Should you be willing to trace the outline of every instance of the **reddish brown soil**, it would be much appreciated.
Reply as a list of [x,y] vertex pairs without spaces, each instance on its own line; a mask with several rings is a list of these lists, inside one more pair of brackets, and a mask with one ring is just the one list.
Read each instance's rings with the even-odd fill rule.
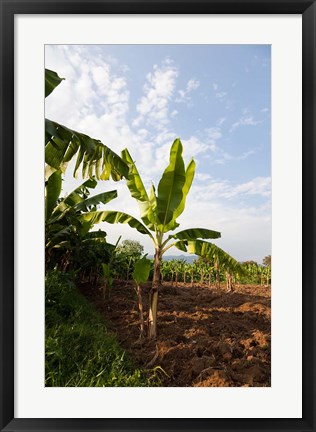
[[[192,287],[180,283],[178,287],[165,283],[159,294],[157,339],[151,342],[146,338],[139,342],[139,316],[133,282],[116,282],[113,286],[110,299],[103,300],[102,291],[85,284],[81,287],[82,292],[94,303],[104,316],[117,338],[133,360],[145,370],[160,365],[167,375],[161,373],[164,387],[185,386],[229,387],[236,386],[264,387],[270,386],[271,360],[271,324],[270,287],[256,286],[237,286],[233,293],[219,292],[205,285]],[[148,309],[148,300],[149,284],[143,288],[144,311]]]

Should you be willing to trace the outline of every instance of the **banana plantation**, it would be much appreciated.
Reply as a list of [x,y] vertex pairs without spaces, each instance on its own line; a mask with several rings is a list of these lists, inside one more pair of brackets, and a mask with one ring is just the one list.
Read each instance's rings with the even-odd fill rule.
[[[261,264],[254,261],[239,262],[215,243],[224,234],[216,229],[200,226],[181,229],[179,219],[186,208],[186,203],[194,178],[197,163],[192,159],[185,165],[181,140],[177,137],[170,146],[169,160],[157,184],[147,189],[132,155],[132,149],[124,148],[119,156],[99,140],[51,120],[45,119],[45,179],[46,359],[46,386],[216,386],[240,386],[261,387],[270,386],[270,321],[271,255],[266,256]],[[139,209],[138,217],[116,209],[115,201],[118,195],[115,185],[122,182]],[[113,224],[127,224],[132,235],[136,231],[140,240],[118,237],[114,244],[106,240]],[[62,86],[62,80],[55,71],[45,70],[45,93],[47,97]],[[81,175],[83,182],[68,194],[63,193],[63,181],[72,164],[74,168],[73,176]],[[193,263],[183,259],[167,260],[172,251],[194,257]],[[150,254],[144,253],[142,238],[150,240],[152,247]],[[102,193],[93,193],[101,185]]]
[[162,279],[169,282],[174,286],[178,286],[179,282],[188,283],[193,287],[195,283],[199,285],[207,284],[210,288],[215,286],[218,290],[234,291],[234,284],[243,284],[270,285],[271,281],[271,266],[267,266],[259,265],[254,262],[250,263],[246,262],[241,264],[239,271],[232,274],[226,270],[224,261],[221,266],[218,260],[214,259],[212,260],[200,258],[193,261],[193,263],[189,263],[184,259],[173,259],[169,261],[163,261],[161,269]]

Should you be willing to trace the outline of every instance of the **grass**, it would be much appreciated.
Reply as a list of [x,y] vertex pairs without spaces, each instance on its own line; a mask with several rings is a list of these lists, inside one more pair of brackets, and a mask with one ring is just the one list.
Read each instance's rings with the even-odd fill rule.
[[115,339],[107,330],[104,320],[94,308],[78,291],[70,275],[56,271],[50,271],[46,277],[46,286],[45,301],[46,305],[45,314],[46,333],[45,338],[46,349],[45,364],[45,385],[49,387],[103,387],[107,386],[134,387],[156,386],[160,385],[159,375],[155,370],[147,371],[142,371],[135,366]]

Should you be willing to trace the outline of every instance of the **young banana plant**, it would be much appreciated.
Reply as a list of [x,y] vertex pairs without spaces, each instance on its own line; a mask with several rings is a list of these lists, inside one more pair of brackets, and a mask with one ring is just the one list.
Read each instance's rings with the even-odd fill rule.
[[142,339],[145,333],[144,320],[143,310],[142,291],[141,284],[147,282],[150,273],[152,262],[147,259],[145,255],[135,263],[133,274],[133,278],[136,284],[136,289],[135,289],[138,299],[138,305],[140,321],[140,339]]
[[182,155],[183,147],[180,139],[176,139],[171,146],[169,163],[160,180],[157,189],[152,185],[148,194],[132,157],[126,148],[122,153],[122,158],[129,167],[129,175],[126,181],[132,197],[136,199],[139,205],[141,221],[128,214],[117,211],[104,211],[92,212],[82,216],[85,221],[90,221],[95,224],[104,221],[111,223],[127,223],[141,233],[149,236],[153,243],[155,251],[154,256],[154,269],[152,287],[150,292],[149,307],[148,334],[149,338],[155,338],[157,333],[157,315],[158,293],[161,286],[161,269],[162,256],[167,250],[181,242],[199,239],[216,239],[222,235],[218,232],[213,230],[201,228],[191,228],[171,234],[179,225],[177,219],[184,210],[187,196],[192,184],[196,165],[192,158],[186,169]]

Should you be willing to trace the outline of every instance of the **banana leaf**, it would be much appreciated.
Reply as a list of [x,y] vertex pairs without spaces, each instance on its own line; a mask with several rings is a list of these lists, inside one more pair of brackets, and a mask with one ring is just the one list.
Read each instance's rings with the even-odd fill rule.
[[140,233],[149,235],[153,239],[152,235],[150,232],[142,223],[132,216],[123,212],[115,211],[94,211],[96,212],[91,211],[91,212],[84,214],[80,215],[79,217],[81,220],[90,221],[94,224],[97,224],[101,222],[107,222],[112,224],[119,223],[125,224],[126,223],[131,227],[137,229]]
[[186,180],[184,163],[182,155],[183,148],[180,139],[176,139],[172,145],[170,153],[169,165],[164,172],[158,185],[157,206],[158,229],[162,232],[166,232],[165,228],[167,225],[175,222],[175,214],[179,206],[181,205],[183,197],[183,190]]
[[64,78],[60,78],[57,73],[51,70],[47,69],[45,69],[45,98],[50,95],[55,88],[59,85]]

